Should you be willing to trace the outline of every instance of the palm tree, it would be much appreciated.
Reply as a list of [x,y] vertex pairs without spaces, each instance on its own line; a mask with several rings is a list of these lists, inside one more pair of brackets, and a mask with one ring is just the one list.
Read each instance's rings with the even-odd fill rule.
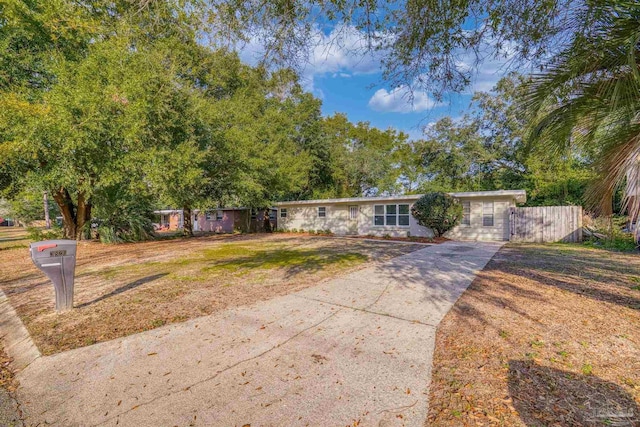
[[578,147],[591,155],[597,168],[597,178],[587,190],[586,201],[589,207],[599,214],[608,215],[612,214],[613,196],[617,189],[626,186],[624,205],[632,221],[636,220],[640,212],[640,197],[636,197],[640,181],[640,71],[638,65],[640,58],[640,5],[635,1],[607,2],[597,5],[593,30],[589,34],[576,36],[568,48],[551,58],[541,72],[533,74],[531,81],[526,85],[525,109],[531,113],[533,126],[529,143],[553,153]]

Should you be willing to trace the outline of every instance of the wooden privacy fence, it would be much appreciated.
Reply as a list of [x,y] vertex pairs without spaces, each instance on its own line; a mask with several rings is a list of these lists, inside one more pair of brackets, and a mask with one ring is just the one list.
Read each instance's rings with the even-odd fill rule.
[[582,206],[545,206],[543,207],[514,207],[510,208],[509,220],[510,230],[510,241],[519,242],[582,242]]

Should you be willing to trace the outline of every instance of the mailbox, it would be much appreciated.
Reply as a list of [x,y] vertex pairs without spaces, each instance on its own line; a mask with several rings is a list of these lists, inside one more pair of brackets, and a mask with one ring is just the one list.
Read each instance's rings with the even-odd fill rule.
[[76,251],[77,243],[73,240],[48,240],[30,244],[30,251],[33,262],[40,270],[42,270],[53,283],[55,291],[56,307],[57,312],[71,309],[73,305],[74,278],[76,259]]

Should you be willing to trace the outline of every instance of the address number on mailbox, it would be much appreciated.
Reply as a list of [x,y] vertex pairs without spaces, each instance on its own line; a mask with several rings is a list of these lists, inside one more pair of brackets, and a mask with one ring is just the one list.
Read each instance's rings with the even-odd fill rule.
[[67,252],[66,250],[56,250],[50,252],[50,257],[57,257],[66,256]]

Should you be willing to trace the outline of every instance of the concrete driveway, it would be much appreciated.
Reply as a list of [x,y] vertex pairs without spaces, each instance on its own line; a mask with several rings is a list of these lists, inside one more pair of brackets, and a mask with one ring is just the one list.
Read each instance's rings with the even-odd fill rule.
[[501,243],[448,242],[429,247],[283,297],[95,345],[36,359],[17,376],[21,384],[18,397],[27,425],[92,426],[370,426],[422,426],[427,415],[428,391],[436,326],[464,290],[500,247]]

